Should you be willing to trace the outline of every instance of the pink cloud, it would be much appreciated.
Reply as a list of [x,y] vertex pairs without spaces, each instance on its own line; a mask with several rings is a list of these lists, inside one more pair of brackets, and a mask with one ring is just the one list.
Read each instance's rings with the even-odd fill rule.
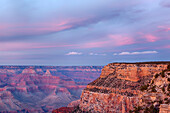
[[100,41],[96,41],[90,42],[83,44],[79,45],[80,48],[93,48],[108,47],[121,46],[134,44],[135,42],[133,38],[127,36],[121,35],[108,35],[104,40]]
[[133,38],[127,36],[117,35],[109,35],[109,39],[110,38],[112,42],[114,42],[116,46],[121,46],[128,45],[136,43],[135,42]]
[[4,51],[17,50],[21,50],[25,49],[29,47],[32,47],[33,45],[37,45],[37,43],[31,43],[17,42],[2,42],[4,43],[0,43],[0,51]]
[[7,26],[1,25],[0,28],[0,30],[7,28]]
[[109,41],[100,41],[98,42],[90,42],[80,45],[80,48],[94,48],[103,47],[107,46],[108,42]]
[[[160,37],[160,34],[157,33],[157,31],[151,34],[149,33],[138,32],[139,37],[141,37],[141,39],[144,39],[143,42],[141,41],[138,43],[142,43],[155,42],[160,40],[164,40],[167,39],[165,40],[169,39],[168,35],[167,35],[164,33],[165,36]],[[157,35],[157,36],[156,37],[156,35]],[[159,36],[159,37],[158,38],[158,36]]]
[[163,45],[165,46],[156,47],[156,49],[170,49],[170,45]]
[[170,31],[170,27],[166,26],[159,26],[157,27],[161,30],[158,31],[163,31],[167,32]]
[[150,34],[146,34],[145,36],[144,34],[144,38],[149,42],[154,42],[158,40],[159,40],[159,38],[155,36]]
[[168,46],[164,46],[164,48],[170,48],[170,45],[166,45]]
[[59,43],[61,44],[54,44],[56,43],[51,44],[50,42],[50,44],[46,43],[32,43],[18,42],[2,42],[4,43],[0,43],[0,51],[6,51],[19,50],[23,50],[34,49],[49,48],[65,47],[71,47],[76,45],[63,44]]
[[10,36],[27,35],[39,35],[48,33],[52,32],[56,32],[72,28],[74,28],[77,24],[78,22],[79,24],[83,23],[83,22],[88,20],[88,18],[78,18],[80,19],[69,18],[69,19],[54,21],[41,22],[33,23],[0,23],[1,26],[0,27],[1,32],[0,33],[0,37]]
[[1,24],[0,29],[1,30],[0,35],[1,37],[6,36],[24,35],[31,35],[44,34],[50,32],[55,32],[60,31],[71,28],[72,26],[73,25],[69,25],[70,20],[64,20],[59,22],[54,22],[38,23],[11,23],[13,24],[5,23],[0,23]]
[[[71,45],[67,44],[63,45],[65,44],[59,44],[61,45],[57,44],[56,44],[54,45],[49,45],[43,46],[39,45],[41,46],[35,46],[27,48],[30,49],[34,49],[38,48],[36,49],[40,48],[38,49],[43,48],[50,48],[63,47],[71,47],[76,45]],[[43,45],[43,44],[42,43],[42,45]]]

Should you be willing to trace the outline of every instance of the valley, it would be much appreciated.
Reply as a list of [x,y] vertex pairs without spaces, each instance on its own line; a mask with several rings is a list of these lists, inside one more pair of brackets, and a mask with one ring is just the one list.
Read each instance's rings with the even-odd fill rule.
[[32,112],[36,113],[43,112],[50,112],[54,109],[59,107],[66,106],[71,102],[76,100],[79,99],[83,89],[85,88],[87,84],[95,79],[99,76],[101,72],[102,66],[0,66],[0,112],[8,113],[13,112]]

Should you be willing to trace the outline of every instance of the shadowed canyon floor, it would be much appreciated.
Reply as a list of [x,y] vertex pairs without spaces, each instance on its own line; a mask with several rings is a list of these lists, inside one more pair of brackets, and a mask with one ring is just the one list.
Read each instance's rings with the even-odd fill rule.
[[85,88],[87,84],[95,79],[99,76],[101,72],[102,66],[0,66],[0,112],[8,113],[9,112],[16,113],[14,112],[19,112],[23,113],[27,112],[34,113],[51,112],[53,109],[68,105],[69,103],[78,99],[79,99],[83,89]]

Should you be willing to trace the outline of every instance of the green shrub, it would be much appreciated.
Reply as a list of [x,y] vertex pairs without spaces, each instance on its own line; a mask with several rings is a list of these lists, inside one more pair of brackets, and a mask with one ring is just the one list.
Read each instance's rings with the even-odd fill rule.
[[170,78],[166,79],[169,81],[170,81]]
[[166,100],[168,100],[168,98],[163,99]]
[[161,76],[164,77],[165,77],[165,73],[164,75],[165,70],[164,69],[161,73]]
[[154,80],[153,79],[151,84],[154,84]]
[[163,87],[162,86],[162,91],[165,92],[165,88]]
[[155,77],[156,78],[160,75],[158,74],[156,74]]
[[170,63],[167,67],[167,69],[170,69]]
[[129,113],[133,113],[132,109],[131,111],[130,109]]
[[168,84],[167,90],[170,91],[170,84]]
[[144,85],[140,87],[141,92],[142,91],[147,90],[148,86],[150,85],[148,84],[146,85]]
[[144,111],[144,113],[149,113],[149,108],[147,106]]
[[170,101],[166,101],[165,104],[170,104]]
[[161,100],[160,99],[159,104],[162,104],[164,102]]
[[165,100],[165,104],[170,104],[170,100],[167,98],[163,99]]
[[151,91],[153,92],[157,92],[155,88],[157,86],[153,86]]
[[138,113],[141,112],[139,111],[143,109],[141,108],[143,107],[139,106],[134,108],[136,109],[132,112]]
[[150,108],[150,113],[159,113],[159,109],[157,109],[152,105]]
[[[159,113],[159,109],[155,108],[152,104],[149,108],[147,107],[145,108],[144,113]],[[138,113],[139,113],[139,112],[138,111]]]

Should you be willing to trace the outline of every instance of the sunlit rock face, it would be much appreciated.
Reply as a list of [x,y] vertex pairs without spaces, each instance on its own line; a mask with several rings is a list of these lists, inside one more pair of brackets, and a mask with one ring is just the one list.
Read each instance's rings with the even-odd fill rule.
[[75,107],[79,105],[80,103],[80,98],[79,100],[71,101],[73,102],[69,103],[67,107]]
[[111,75],[115,76],[120,79],[132,81],[136,81],[140,80],[141,77],[143,77],[147,76],[152,75],[161,71],[167,68],[167,64],[155,64],[153,63],[149,64],[145,63],[147,64],[138,63],[140,64],[135,64],[119,63],[112,63],[110,64],[109,64],[102,69],[102,72],[100,77],[103,78],[107,77],[109,74],[113,74]]
[[[152,81],[155,74],[161,72],[166,69],[170,63],[170,62],[146,62],[144,63],[113,63],[109,64],[102,69],[102,72],[99,78],[98,78],[94,81],[88,84],[86,88],[83,91],[81,95],[80,106],[79,104],[80,110],[80,111],[95,112],[93,113],[98,112],[102,113],[106,112],[115,113],[127,113],[131,110],[134,110],[134,108],[144,104],[143,99],[146,99],[146,101],[148,97],[150,100],[149,102],[153,102],[152,101],[154,94],[156,99],[159,95],[159,93],[142,92],[140,88],[145,84],[151,85],[150,86],[148,90],[152,89],[151,81]],[[157,78],[158,79],[154,79],[156,85],[164,84],[167,88],[169,81],[165,82],[162,81]],[[155,86],[153,86],[157,88],[156,91],[160,91],[160,87]],[[168,95],[164,95],[160,98],[164,99]],[[167,73],[165,79],[168,79],[168,75]],[[150,107],[150,104],[147,105]]]
[[78,99],[79,99],[83,89],[85,88],[87,84],[95,79],[99,76],[101,72],[102,66],[0,66],[0,112],[19,112],[24,113],[26,112],[35,113],[50,112],[55,109],[63,106],[67,106],[69,103]]
[[164,104],[163,103],[160,107],[160,113],[170,113],[170,105]]

